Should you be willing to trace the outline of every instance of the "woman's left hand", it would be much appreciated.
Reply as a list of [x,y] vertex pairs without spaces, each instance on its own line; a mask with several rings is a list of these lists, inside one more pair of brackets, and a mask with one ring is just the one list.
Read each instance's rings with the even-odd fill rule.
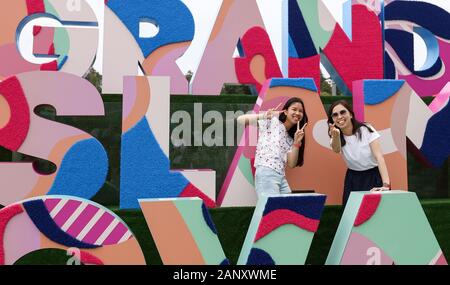
[[298,122],[297,125],[297,130],[294,136],[294,144],[301,144],[301,142],[304,136],[304,130],[307,125],[307,123],[305,123],[303,127],[300,130],[299,123],[301,122]]
[[370,192],[374,192],[385,191],[390,191],[390,189],[391,188],[387,187],[381,186],[383,187],[375,187],[370,190]]

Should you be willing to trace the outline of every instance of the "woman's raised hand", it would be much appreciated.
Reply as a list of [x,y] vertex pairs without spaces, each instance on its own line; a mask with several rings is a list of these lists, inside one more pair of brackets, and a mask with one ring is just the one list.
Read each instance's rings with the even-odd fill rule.
[[277,106],[277,107],[269,109],[270,110],[267,110],[264,117],[268,119],[272,119],[271,118],[276,116],[281,112],[285,110],[277,111],[277,110],[281,105],[283,103],[279,103]]
[[329,131],[332,138],[336,138],[340,136],[340,129],[335,127],[335,123],[333,124],[329,124]]

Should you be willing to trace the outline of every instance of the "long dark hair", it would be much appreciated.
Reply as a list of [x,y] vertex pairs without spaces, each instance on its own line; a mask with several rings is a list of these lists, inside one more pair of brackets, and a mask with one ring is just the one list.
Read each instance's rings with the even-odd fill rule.
[[[300,122],[300,128],[302,128],[308,121],[308,119],[303,101],[300,98],[296,97],[292,97],[287,101],[283,107],[284,108],[282,109],[287,111],[290,106],[295,103],[299,103],[302,105],[303,111],[303,117],[301,121]],[[301,146],[299,150],[297,162],[296,166],[302,166],[304,163],[305,138],[305,135],[302,140],[302,142]],[[294,125],[287,131],[290,137],[293,139],[297,130],[297,126],[295,125]],[[283,113],[285,112],[281,112],[279,116],[279,120],[283,123],[285,122],[287,118],[286,114]]]
[[[367,128],[372,134],[373,130],[371,128],[366,125],[366,123],[356,120],[355,117],[354,112],[350,104],[345,100],[338,100],[333,103],[330,107],[328,111],[328,122],[329,124],[333,124],[334,122],[332,118],[332,114],[333,110],[336,106],[341,105],[348,110],[352,117],[351,119],[352,125],[352,135],[356,135],[359,140],[361,140],[361,127]],[[346,143],[346,142],[343,134],[341,130],[340,135],[341,143],[341,147],[343,147]],[[329,131],[329,136],[331,137],[330,133]],[[336,128],[338,128],[337,125]]]

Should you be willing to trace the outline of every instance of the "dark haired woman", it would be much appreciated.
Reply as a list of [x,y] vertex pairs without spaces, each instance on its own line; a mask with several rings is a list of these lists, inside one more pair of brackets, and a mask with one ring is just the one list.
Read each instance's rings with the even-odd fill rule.
[[292,193],[285,176],[285,169],[286,165],[292,168],[303,165],[303,160],[305,145],[305,138],[304,131],[308,120],[303,102],[300,98],[294,97],[288,100],[281,111],[277,111],[281,103],[276,108],[270,109],[266,112],[262,114],[249,114],[238,117],[238,122],[244,124],[249,121],[258,120],[259,134],[254,165],[256,169],[255,178],[255,186],[258,196],[265,194],[280,194]]
[[390,181],[387,167],[382,152],[379,141],[380,135],[373,127],[368,124],[360,122],[355,119],[354,113],[350,105],[344,99],[333,103],[330,107],[328,112],[329,134],[331,138],[331,148],[337,153],[341,153],[348,167],[345,179],[344,185],[343,204],[346,204],[351,191],[379,191],[390,190]]

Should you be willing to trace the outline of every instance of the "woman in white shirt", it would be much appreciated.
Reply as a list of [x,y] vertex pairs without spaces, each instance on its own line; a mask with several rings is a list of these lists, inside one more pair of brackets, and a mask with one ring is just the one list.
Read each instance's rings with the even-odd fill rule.
[[351,191],[377,191],[390,190],[390,181],[387,167],[382,152],[379,141],[380,135],[373,127],[368,124],[360,122],[355,119],[354,113],[350,105],[344,100],[340,100],[333,103],[330,107],[328,112],[329,134],[331,138],[331,148],[337,153],[341,153],[347,165],[348,169],[345,178],[343,200],[343,204],[346,204]]
[[308,119],[305,110],[304,103],[300,98],[292,97],[285,104],[282,111],[277,111],[280,105],[262,114],[248,114],[237,117],[238,123],[245,124],[250,121],[254,120],[258,120],[259,133],[254,165],[256,169],[255,178],[255,187],[258,195],[265,194],[277,194],[292,193],[285,176],[285,169],[286,165],[292,168],[303,165],[303,159],[305,144],[304,128],[306,127]]

